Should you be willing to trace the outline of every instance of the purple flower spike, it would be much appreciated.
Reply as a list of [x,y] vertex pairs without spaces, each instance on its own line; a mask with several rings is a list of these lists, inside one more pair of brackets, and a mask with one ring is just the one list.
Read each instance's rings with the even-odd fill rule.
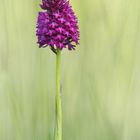
[[40,5],[43,10],[46,10],[43,12],[39,12],[38,17],[37,25],[37,29],[36,34],[38,38],[38,43],[40,48],[44,48],[45,47],[50,46],[52,50],[55,50],[57,48],[58,48],[62,50],[63,48],[67,48],[70,50],[75,49],[75,46],[80,43],[78,42],[79,38],[79,33],[78,22],[76,17],[69,3],[69,0],[42,0],[42,4]]

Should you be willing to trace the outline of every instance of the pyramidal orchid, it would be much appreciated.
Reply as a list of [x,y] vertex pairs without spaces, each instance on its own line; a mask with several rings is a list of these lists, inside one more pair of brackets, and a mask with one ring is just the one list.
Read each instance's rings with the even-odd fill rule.
[[42,0],[41,8],[45,11],[39,12],[37,24],[37,31],[38,41],[39,47],[45,47],[50,46],[53,50],[57,48],[59,48],[61,51],[63,48],[67,48],[70,50],[74,49],[76,47],[74,46],[78,44],[79,37],[79,33],[77,19],[70,5],[68,0]]
[[56,55],[56,96],[55,100],[56,106],[56,125],[55,136],[55,140],[62,140],[62,111],[60,93],[60,60],[61,52],[64,48],[68,48],[68,50],[74,50],[77,44],[79,44],[79,34],[78,21],[72,8],[69,2],[69,0],[42,0],[42,4],[40,5],[42,9],[42,11],[38,13],[37,28],[36,34],[38,38],[39,49],[40,48],[44,48],[49,46],[51,49]]

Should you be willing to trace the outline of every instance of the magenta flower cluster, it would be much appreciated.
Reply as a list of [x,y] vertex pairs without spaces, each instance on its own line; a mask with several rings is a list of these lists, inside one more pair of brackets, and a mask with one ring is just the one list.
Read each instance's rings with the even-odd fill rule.
[[79,37],[79,33],[78,22],[76,17],[69,3],[69,0],[42,0],[41,8],[46,11],[39,12],[37,24],[37,30],[36,34],[38,37],[38,43],[40,48],[50,46],[52,50],[56,49],[56,47],[62,50],[63,48],[67,48],[70,50],[74,49],[76,47],[74,46],[78,44]]

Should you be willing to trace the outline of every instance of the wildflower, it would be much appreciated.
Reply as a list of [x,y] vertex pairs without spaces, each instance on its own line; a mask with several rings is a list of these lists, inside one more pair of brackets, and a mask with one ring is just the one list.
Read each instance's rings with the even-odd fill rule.
[[63,48],[67,48],[70,50],[74,49],[75,47],[79,42],[78,43],[79,37],[79,33],[78,22],[76,17],[69,3],[69,0],[42,0],[42,4],[40,5],[41,7],[44,11],[38,13],[37,29],[36,34],[38,38],[38,43],[40,48],[44,48],[45,47],[50,46],[53,51],[55,51],[58,47],[61,51]]

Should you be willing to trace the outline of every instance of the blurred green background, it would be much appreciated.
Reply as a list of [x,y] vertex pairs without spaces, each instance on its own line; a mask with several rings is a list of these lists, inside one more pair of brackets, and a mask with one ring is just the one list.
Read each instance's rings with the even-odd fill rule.
[[[140,140],[140,0],[90,0],[86,1],[82,0],[71,0],[74,9],[79,20],[80,31],[81,35],[80,40],[80,44],[75,51],[69,52],[67,49],[62,52],[62,74],[63,122],[63,140]],[[55,55],[51,52],[49,48],[39,49],[36,43],[37,39],[35,35],[37,14],[40,9],[39,4],[42,0],[0,0],[0,140],[53,140],[54,132],[54,114],[55,82]]]

